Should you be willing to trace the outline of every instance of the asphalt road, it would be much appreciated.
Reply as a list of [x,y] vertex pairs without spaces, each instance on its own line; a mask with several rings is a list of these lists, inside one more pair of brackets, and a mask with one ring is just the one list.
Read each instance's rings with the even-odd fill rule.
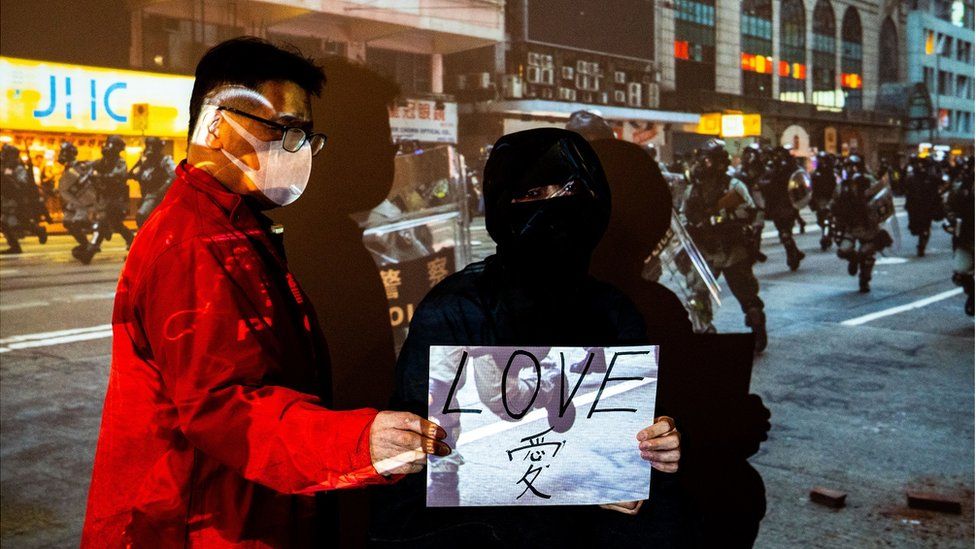
[[[856,279],[846,274],[845,265],[830,252],[819,252],[815,225],[809,223],[807,234],[797,238],[807,257],[797,273],[787,271],[783,249],[772,237],[763,242],[770,261],[756,266],[769,319],[770,348],[756,361],[752,386],[773,412],[771,438],[752,460],[766,482],[768,508],[757,547],[973,547],[974,323],[962,310],[964,298],[950,282],[950,238],[936,229],[926,258],[914,258],[914,242],[907,236],[901,250],[878,261],[871,294],[858,294]],[[125,252],[121,242],[111,242],[89,267],[72,262],[68,237],[53,237],[45,247],[27,241],[24,256],[0,258],[0,540],[4,547],[69,547],[78,543],[109,364],[112,296]],[[918,488],[951,495],[963,500],[963,516],[911,510],[905,506],[905,490]],[[744,331],[741,312],[727,289],[715,322],[720,331]],[[808,491],[816,485],[848,492],[846,509],[833,510],[809,502]]]

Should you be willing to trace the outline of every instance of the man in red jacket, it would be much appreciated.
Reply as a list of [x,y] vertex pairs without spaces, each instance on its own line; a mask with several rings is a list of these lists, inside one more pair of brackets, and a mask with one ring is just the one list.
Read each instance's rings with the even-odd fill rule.
[[308,181],[313,156],[325,145],[325,137],[311,129],[310,95],[319,93],[326,78],[320,69],[301,56],[252,38],[230,40],[210,50],[199,63],[191,101],[189,151],[167,196],[139,232],[120,277],[113,314],[114,333],[112,363],[82,539],[82,547],[224,547],[283,547],[328,543],[330,515],[316,509],[316,493],[383,482],[421,469],[426,453],[448,454],[442,429],[413,414],[365,409],[338,412],[326,408],[331,399],[328,350],[308,298],[286,267],[280,232],[261,211],[297,200]]

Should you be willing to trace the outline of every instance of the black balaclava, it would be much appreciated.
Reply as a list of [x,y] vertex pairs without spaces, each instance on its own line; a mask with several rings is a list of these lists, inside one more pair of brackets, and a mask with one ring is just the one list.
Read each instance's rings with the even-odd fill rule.
[[[485,167],[484,180],[486,228],[497,245],[498,256],[506,270],[517,281],[527,286],[544,285],[552,287],[563,287],[584,277],[588,270],[590,257],[608,225],[610,212],[610,192],[603,170],[595,153],[587,141],[577,133],[557,128],[541,128],[502,136],[494,145]],[[532,189],[553,185],[562,187],[574,181],[575,194],[523,202],[512,202]]]

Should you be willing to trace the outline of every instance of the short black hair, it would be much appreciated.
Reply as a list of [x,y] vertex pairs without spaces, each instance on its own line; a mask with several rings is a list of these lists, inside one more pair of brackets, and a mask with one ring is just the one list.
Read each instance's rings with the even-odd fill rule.
[[196,122],[206,97],[212,90],[225,85],[239,85],[253,89],[268,81],[283,81],[294,82],[310,95],[319,95],[327,79],[321,67],[289,45],[287,50],[257,37],[244,36],[225,41],[208,50],[200,60],[196,68],[194,86],[191,94],[189,110],[189,139],[192,139]]

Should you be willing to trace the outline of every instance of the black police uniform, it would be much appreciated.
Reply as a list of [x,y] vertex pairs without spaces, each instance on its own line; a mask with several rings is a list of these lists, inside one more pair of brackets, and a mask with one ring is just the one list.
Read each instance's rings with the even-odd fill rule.
[[830,224],[830,204],[837,186],[837,179],[834,167],[834,158],[826,152],[821,151],[817,156],[817,166],[811,174],[812,194],[810,205],[811,210],[815,212],[818,225],[821,229],[820,245],[822,250],[826,251],[832,243],[832,230]]
[[135,179],[139,184],[142,197],[136,215],[137,226],[141,227],[152,212],[160,203],[175,178],[175,162],[171,156],[162,154],[162,143],[156,138],[147,138],[145,154],[129,173],[129,179]]
[[944,217],[943,207],[939,189],[942,182],[935,165],[927,158],[913,157],[913,162],[908,165],[905,183],[905,208],[908,214],[908,223],[910,232],[918,237],[917,248],[917,256],[923,257],[930,237],[931,223]]
[[772,151],[771,157],[767,163],[767,170],[760,181],[760,185],[765,199],[765,212],[767,219],[772,220],[778,232],[780,241],[786,250],[787,264],[791,271],[796,271],[805,255],[798,247],[792,235],[793,228],[800,214],[789,198],[789,179],[798,168],[789,151],[780,146]]
[[875,254],[892,244],[891,236],[879,226],[882,221],[871,203],[872,196],[876,189],[877,180],[870,174],[865,171],[863,163],[860,158],[852,155],[845,164],[845,176],[835,194],[832,205],[832,224],[834,228],[834,239],[838,247],[837,256],[848,261],[848,273],[852,276],[859,275],[859,291],[863,293],[869,292],[875,258]]
[[87,246],[73,250],[74,257],[83,263],[88,264],[96,253],[100,251],[102,242],[110,239],[115,232],[121,234],[127,246],[131,245],[134,234],[124,223],[129,207],[128,171],[125,160],[120,156],[125,144],[119,136],[110,136],[102,150],[103,157],[93,162],[91,179],[95,190],[96,200],[96,220],[91,241]]
[[[702,148],[695,166],[691,173],[691,183],[684,205],[684,214],[689,232],[716,278],[724,274],[730,289],[738,301],[745,316],[745,323],[756,335],[756,351],[762,351],[766,345],[764,304],[759,295],[759,283],[752,270],[755,259],[752,237],[756,207],[745,184],[727,174],[728,156],[722,141],[713,140]],[[702,289],[702,303],[711,303]]]

